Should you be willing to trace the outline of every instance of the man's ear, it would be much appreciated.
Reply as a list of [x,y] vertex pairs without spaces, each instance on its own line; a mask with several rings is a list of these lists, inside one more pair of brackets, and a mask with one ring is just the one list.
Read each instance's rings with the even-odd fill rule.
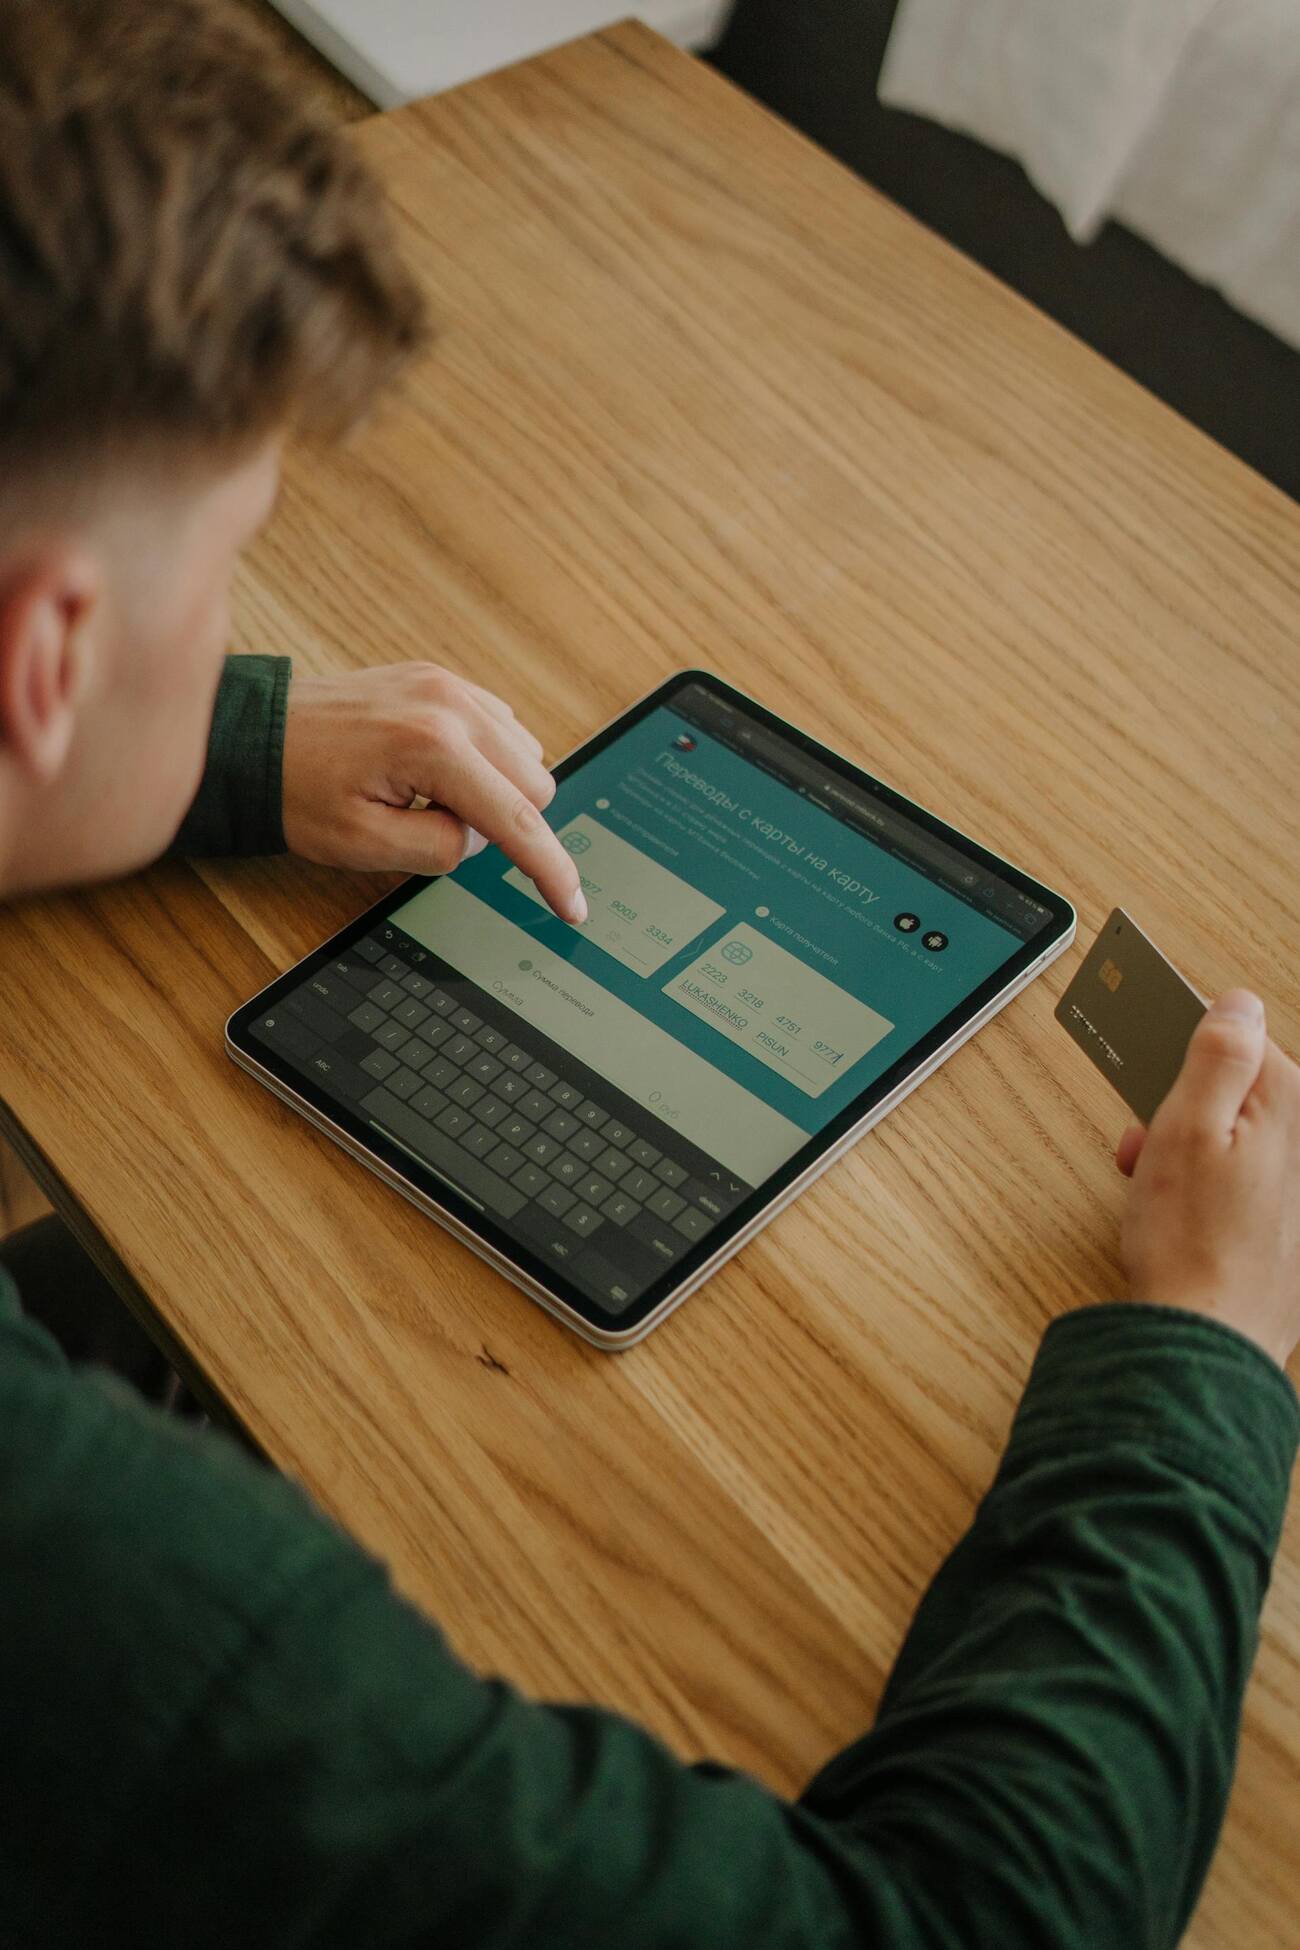
[[56,779],[65,761],[76,725],[77,707],[85,686],[91,654],[90,621],[102,594],[100,575],[91,557],[79,546],[54,541],[35,545],[0,566],[0,752],[8,754],[37,786]]

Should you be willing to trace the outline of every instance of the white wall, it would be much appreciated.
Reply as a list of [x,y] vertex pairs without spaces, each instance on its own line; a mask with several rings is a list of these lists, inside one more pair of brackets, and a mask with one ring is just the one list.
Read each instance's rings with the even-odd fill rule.
[[442,90],[633,14],[682,45],[705,46],[721,33],[732,0],[627,0],[620,6],[608,0],[273,0],[281,13],[380,107],[388,107]]

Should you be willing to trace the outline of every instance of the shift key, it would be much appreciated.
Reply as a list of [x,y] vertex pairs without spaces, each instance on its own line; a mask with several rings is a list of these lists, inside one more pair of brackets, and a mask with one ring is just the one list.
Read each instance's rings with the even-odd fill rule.
[[432,1126],[384,1088],[372,1090],[362,1101],[362,1108],[374,1122],[457,1187],[463,1188],[470,1198],[497,1216],[511,1219],[529,1202],[523,1193],[464,1149],[456,1140]]

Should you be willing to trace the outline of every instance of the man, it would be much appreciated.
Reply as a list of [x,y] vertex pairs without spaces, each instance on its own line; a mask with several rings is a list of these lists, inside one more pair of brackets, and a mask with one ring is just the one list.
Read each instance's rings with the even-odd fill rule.
[[[225,1443],[156,1413],[102,1373],[73,1370],[6,1289],[0,1308],[0,1942],[7,1946],[527,1946],[947,1947],[1172,1946],[1185,1926],[1217,1837],[1300,1418],[1282,1366],[1300,1337],[1300,1073],[1269,1041],[1257,999],[1233,990],[1210,1011],[1152,1128],[1124,1135],[1118,1164],[1134,1178],[1122,1246],[1136,1302],[1081,1310],[1047,1330],[996,1481],[917,1614],[872,1729],[830,1763],[795,1804],[719,1767],[686,1768],[636,1727],[594,1708],[547,1708],[467,1673],[369,1560],[290,1487]],[[552,791],[535,742],[497,698],[426,665],[313,681],[268,658],[223,663],[226,587],[237,552],[268,516],[285,432],[347,424],[420,337],[420,312],[363,173],[302,117],[258,40],[216,0],[0,0],[0,890],[7,894],[130,870],[167,846],[292,849],[340,865],[434,870],[452,865],[479,833],[503,845],[562,912],[578,897],[572,868],[539,816]]]

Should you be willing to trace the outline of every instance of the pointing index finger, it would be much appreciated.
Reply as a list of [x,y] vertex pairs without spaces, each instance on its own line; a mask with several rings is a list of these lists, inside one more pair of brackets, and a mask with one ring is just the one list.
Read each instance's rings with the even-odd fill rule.
[[540,893],[559,917],[577,926],[587,920],[587,903],[582,892],[577,866],[531,800],[473,746],[466,744],[457,754],[450,769],[455,776],[443,781],[440,795],[470,827],[501,847],[514,864],[534,881]]

